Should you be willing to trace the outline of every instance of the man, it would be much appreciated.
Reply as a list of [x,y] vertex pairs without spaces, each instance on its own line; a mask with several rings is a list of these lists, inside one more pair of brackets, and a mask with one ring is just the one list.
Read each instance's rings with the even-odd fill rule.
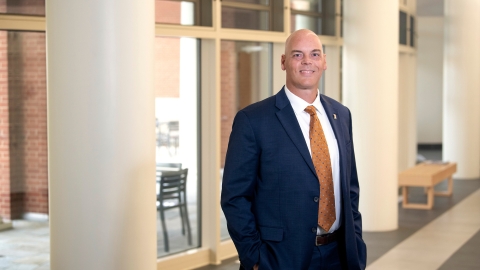
[[317,87],[322,74],[327,67],[320,40],[316,34],[303,28],[291,34],[286,41],[284,54],[281,58],[281,68],[286,71],[286,85],[278,94],[247,107],[237,113],[233,125],[226,157],[223,180],[221,204],[226,218],[229,232],[238,252],[242,269],[286,269],[290,270],[313,269],[364,269],[366,264],[366,247],[362,237],[361,215],[358,210],[359,188],[352,140],[351,117],[348,109],[334,100],[319,94]]

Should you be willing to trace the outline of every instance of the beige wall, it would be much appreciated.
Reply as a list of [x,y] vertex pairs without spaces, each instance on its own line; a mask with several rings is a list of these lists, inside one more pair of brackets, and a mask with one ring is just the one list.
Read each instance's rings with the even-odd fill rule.
[[418,40],[417,63],[417,139],[419,144],[437,144],[442,143],[442,117],[443,67],[443,17],[417,17],[418,25]]

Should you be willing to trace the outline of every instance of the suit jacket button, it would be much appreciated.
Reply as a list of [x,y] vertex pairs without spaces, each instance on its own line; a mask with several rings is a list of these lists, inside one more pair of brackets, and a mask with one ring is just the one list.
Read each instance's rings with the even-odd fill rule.
[[317,231],[317,228],[314,227],[313,226],[311,231],[314,233],[318,232]]
[[314,203],[315,201],[316,203],[320,200],[319,199],[318,197],[314,197],[313,201],[314,199]]

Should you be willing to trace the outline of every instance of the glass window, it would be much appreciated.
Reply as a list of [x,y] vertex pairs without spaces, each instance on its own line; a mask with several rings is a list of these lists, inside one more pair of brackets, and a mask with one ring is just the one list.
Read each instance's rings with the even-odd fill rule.
[[269,12],[260,10],[254,10],[237,8],[229,7],[222,7],[222,27],[227,28],[235,28],[257,30],[269,30],[270,25],[269,18]]
[[[321,77],[319,83],[318,88],[321,94],[325,94],[326,93],[325,88],[325,72]],[[323,52],[327,52],[325,50],[325,45],[323,45],[322,48]]]
[[321,6],[322,0],[292,0],[290,1],[291,5],[291,9],[299,11],[306,11],[317,12],[321,12],[322,7]]
[[225,2],[234,2],[247,3],[254,4],[265,5],[269,5],[270,3],[270,1],[268,0],[222,0]]
[[[6,226],[1,221],[7,222],[20,231],[34,227],[36,231],[30,230],[30,235],[11,234],[12,230],[0,231],[2,255],[0,259],[0,265],[6,269],[27,269],[35,265],[49,265],[49,229],[48,217],[49,213],[48,190],[47,104],[46,67],[46,50],[45,33],[20,31],[0,31],[0,137],[0,169],[0,225]],[[18,243],[18,238],[26,238],[28,243]],[[37,221],[25,220],[33,217]],[[5,233],[11,236],[3,238]],[[33,257],[36,264],[31,264]],[[27,245],[30,250],[26,252]]]
[[[157,186],[158,232],[157,243],[159,257],[197,247],[200,245],[199,188],[200,181],[198,141],[199,133],[198,78],[199,41],[193,38],[178,38],[156,37],[155,44],[155,99]],[[179,179],[186,174],[186,179]],[[187,172],[181,171],[188,168]]]
[[407,45],[407,13],[400,11],[399,18],[399,43],[405,45]]
[[320,35],[326,35],[335,36],[336,22],[336,7],[335,0],[291,0],[291,31],[293,31],[304,28],[309,29]]
[[45,16],[45,0],[4,0],[0,2],[0,13],[26,15],[36,15]]
[[341,12],[340,17],[341,21],[340,19],[340,36],[343,37],[343,5],[344,7],[343,2],[343,0],[341,0],[340,3],[341,7],[340,5],[340,12]]
[[222,2],[222,27],[227,28],[248,29],[253,30],[276,31],[283,31],[283,0],[227,0]]
[[414,16],[410,16],[410,45],[411,47],[415,47],[415,34],[416,36],[415,29],[415,18]]
[[[228,142],[234,117],[237,112],[248,105],[266,98],[272,95],[272,69],[271,65],[272,59],[272,43],[231,41],[222,41],[221,44],[221,159],[221,173],[223,169]],[[223,212],[221,212],[221,238],[225,239],[229,237]]]
[[155,0],[155,22],[160,23],[182,25],[189,25],[212,26],[211,6],[213,2],[205,0],[187,0],[183,1],[179,0]]
[[0,123],[9,123],[0,125],[0,133],[7,142],[0,145],[0,156],[6,157],[4,165],[8,174],[0,176],[0,189],[5,190],[9,196],[0,199],[0,215],[10,220],[22,218],[22,215],[28,212],[48,215],[47,133],[46,80],[46,60],[45,33],[10,31],[0,31],[0,60],[2,68],[0,70],[0,99],[2,111],[0,119]]

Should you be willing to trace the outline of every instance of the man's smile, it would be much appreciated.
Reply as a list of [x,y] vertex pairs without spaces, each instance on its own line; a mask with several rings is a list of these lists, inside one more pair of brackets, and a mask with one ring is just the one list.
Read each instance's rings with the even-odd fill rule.
[[303,74],[312,74],[315,72],[312,70],[300,70],[300,73]]

